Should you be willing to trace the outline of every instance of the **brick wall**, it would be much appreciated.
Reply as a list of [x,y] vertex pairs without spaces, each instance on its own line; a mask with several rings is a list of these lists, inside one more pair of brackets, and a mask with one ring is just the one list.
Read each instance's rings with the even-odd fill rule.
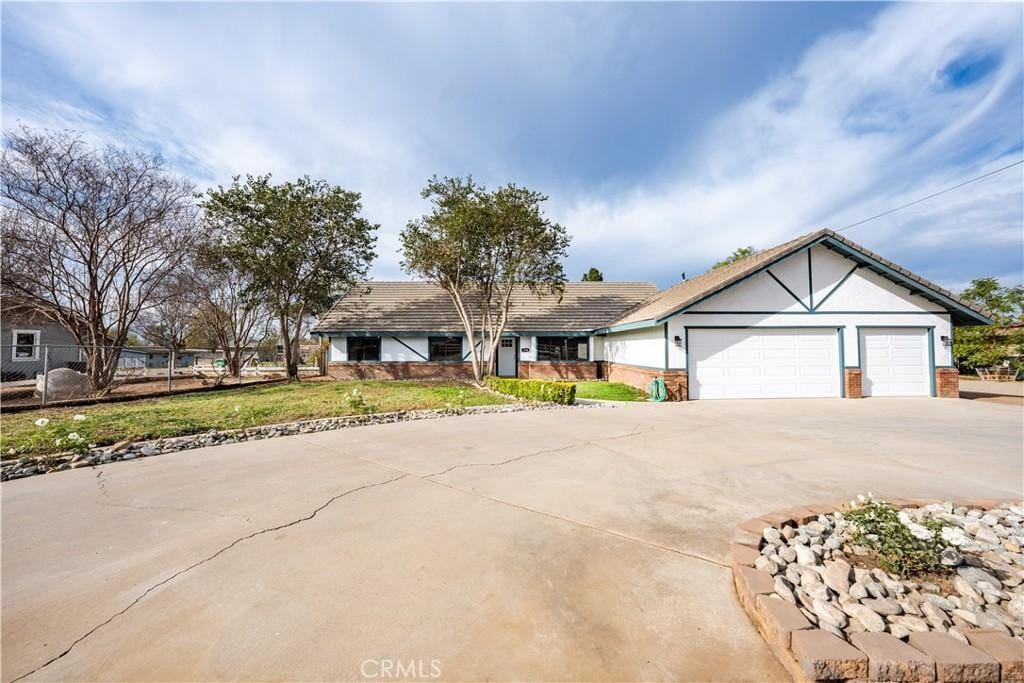
[[518,378],[523,379],[562,380],[590,380],[600,377],[599,368],[601,361],[579,362],[569,362],[565,363],[555,362],[520,361],[518,367]]
[[656,377],[664,378],[670,401],[685,401],[688,397],[688,378],[686,370],[661,370],[649,368],[644,368],[608,362],[606,374],[608,381],[624,383],[642,390],[647,391],[650,383]]
[[376,380],[393,379],[436,379],[473,380],[472,363],[445,363],[421,361],[407,361],[405,362],[374,362],[370,363],[352,362],[333,362],[328,365],[327,374],[335,379],[372,379]]
[[845,394],[846,398],[862,398],[862,372],[860,368],[844,368]]
[[957,368],[935,368],[935,376],[936,396],[942,398],[959,398],[959,376]]

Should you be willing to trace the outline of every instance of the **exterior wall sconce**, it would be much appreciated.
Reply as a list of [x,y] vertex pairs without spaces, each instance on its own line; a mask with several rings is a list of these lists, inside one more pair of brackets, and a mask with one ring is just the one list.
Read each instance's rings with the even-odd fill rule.
[[947,348],[951,348],[953,345],[953,338],[944,335],[940,337],[941,344],[942,342],[943,347]]

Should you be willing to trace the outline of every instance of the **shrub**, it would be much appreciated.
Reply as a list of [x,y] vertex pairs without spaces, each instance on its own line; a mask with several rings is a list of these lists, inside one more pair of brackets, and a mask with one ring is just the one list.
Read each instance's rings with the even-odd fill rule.
[[528,400],[551,402],[564,405],[572,405],[575,400],[576,384],[567,382],[491,377],[487,377],[485,381],[487,386],[500,393]]
[[941,537],[942,527],[947,526],[935,518],[922,518],[918,523],[926,532],[918,530],[919,535],[914,534],[914,530],[901,520],[899,512],[882,502],[868,498],[843,514],[855,529],[853,541],[877,551],[879,565],[884,569],[905,577],[914,573],[927,571],[938,572],[948,571],[949,567],[941,564],[941,553],[945,546]]

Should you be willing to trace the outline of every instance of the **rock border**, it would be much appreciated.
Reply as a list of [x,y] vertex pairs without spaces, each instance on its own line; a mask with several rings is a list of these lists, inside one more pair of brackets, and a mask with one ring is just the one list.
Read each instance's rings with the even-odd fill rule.
[[[730,545],[733,584],[741,606],[775,656],[795,681],[802,683],[814,681],[976,681],[983,683],[1024,682],[1024,650],[1018,640],[997,631],[975,629],[966,633],[970,646],[942,632],[912,633],[907,643],[887,633],[859,633],[854,635],[852,644],[811,624],[797,608],[787,601],[770,597],[774,590],[774,578],[769,572],[754,568],[754,563],[761,556],[762,534],[766,527],[800,526],[843,509],[845,502],[813,504],[774,511],[744,521],[736,525]],[[953,506],[983,509],[1016,506],[1021,502],[995,499],[952,500]],[[899,509],[943,503],[940,499],[897,499],[884,501]]]
[[461,409],[427,409],[322,418],[228,430],[212,430],[202,433],[135,442],[120,442],[111,446],[97,447],[84,454],[61,454],[34,456],[28,459],[13,459],[0,463],[0,481],[9,481],[38,475],[135,459],[219,445],[357,427],[470,415],[510,413],[545,410],[586,409],[594,406],[580,404],[572,405],[532,402],[465,407]]

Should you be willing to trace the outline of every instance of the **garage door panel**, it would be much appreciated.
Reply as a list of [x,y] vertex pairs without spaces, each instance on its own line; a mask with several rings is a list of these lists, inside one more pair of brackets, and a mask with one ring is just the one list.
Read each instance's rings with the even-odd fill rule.
[[864,396],[926,396],[930,394],[930,362],[928,352],[928,333],[926,328],[897,329],[872,328],[860,330],[860,347],[862,371],[862,392]]
[[833,329],[815,329],[759,330],[754,329],[690,330],[688,342],[690,373],[690,398],[752,398],[833,397],[839,395],[838,333]]

